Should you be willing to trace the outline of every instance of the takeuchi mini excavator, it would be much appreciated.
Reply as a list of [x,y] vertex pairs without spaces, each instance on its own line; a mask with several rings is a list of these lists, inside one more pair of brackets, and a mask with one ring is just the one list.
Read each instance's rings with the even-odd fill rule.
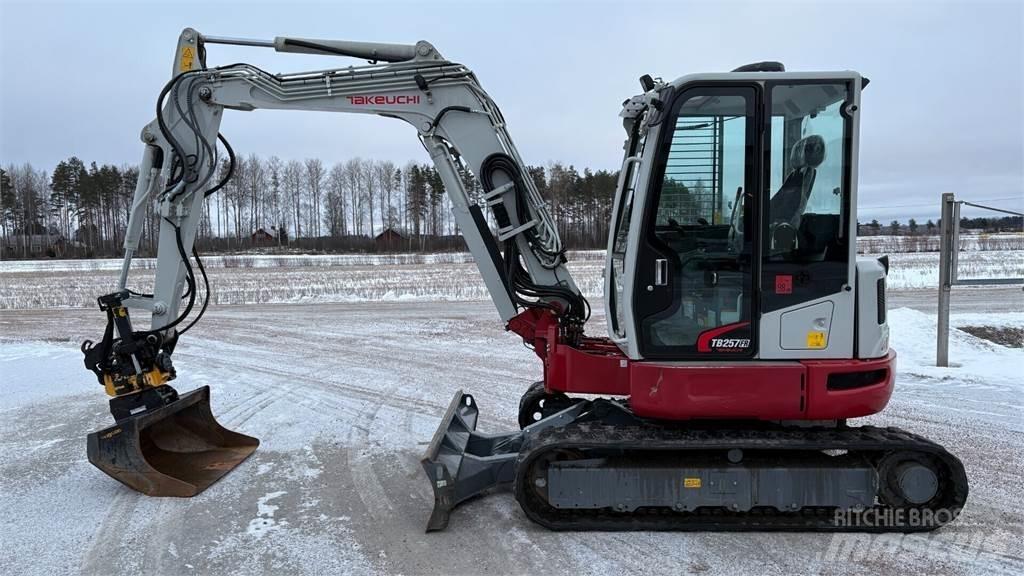
[[[218,178],[219,141],[233,167],[235,154],[218,128],[224,112],[275,109],[374,114],[407,122],[415,129],[446,187],[460,229],[506,328],[522,337],[543,364],[544,379],[526,390],[519,405],[519,430],[501,434],[479,434],[477,401],[468,394],[456,393],[421,463],[436,496],[427,530],[445,529],[453,506],[495,487],[511,488],[529,519],[555,530],[686,530],[913,531],[933,529],[954,519],[967,500],[968,486],[962,463],[939,445],[902,429],[847,425],[847,420],[881,412],[894,389],[895,354],[888,346],[885,297],[888,260],[856,257],[858,135],[862,91],[869,81],[855,72],[787,72],[780,63],[764,62],[721,73],[687,75],[669,83],[643,75],[640,94],[624,100],[620,114],[626,135],[607,248],[605,278],[606,338],[585,335],[590,306],[566,269],[565,251],[547,208],[512,141],[501,113],[468,67],[445,60],[431,44],[400,45],[278,37],[267,41],[206,36],[187,28],[178,39],[171,79],[158,95],[155,119],[142,129],[144,152],[132,205],[118,290],[97,299],[109,322],[101,341],[84,343],[85,362],[108,392],[115,425],[88,436],[88,458],[95,466],[133,489],[155,496],[192,497],[237,466],[257,448],[257,439],[222,428],[211,414],[208,386],[180,395],[171,386],[175,345],[201,318],[209,300],[208,278],[193,244],[204,201],[231,177]],[[249,64],[207,66],[207,48],[217,43],[364,59],[369,65],[274,75]],[[153,293],[128,290],[129,271],[150,202],[161,216]],[[483,197],[475,200],[463,184],[468,173],[482,183]],[[152,315],[147,329],[132,326],[129,309]],[[200,304],[199,281],[208,288]]]

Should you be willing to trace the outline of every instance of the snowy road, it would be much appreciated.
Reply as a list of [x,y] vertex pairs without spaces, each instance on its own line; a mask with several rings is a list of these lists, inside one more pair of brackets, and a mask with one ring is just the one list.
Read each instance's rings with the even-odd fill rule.
[[[934,315],[900,306],[934,307],[934,292],[891,294],[892,345],[900,352],[898,389],[886,413],[863,422],[900,425],[943,443],[964,461],[972,484],[968,505],[957,524],[927,536],[838,536],[802,534],[549,533],[528,522],[510,494],[487,495],[456,510],[446,533],[422,533],[433,500],[418,461],[450,398],[460,387],[473,392],[481,406],[481,428],[491,431],[513,429],[519,394],[540,375],[540,362],[511,335],[504,333],[489,302],[297,304],[215,308],[175,351],[179,390],[211,384],[214,412],[226,426],[260,438],[263,444],[249,461],[201,495],[189,500],[144,498],[108,478],[85,461],[85,434],[110,422],[103,393],[81,366],[78,342],[101,335],[103,316],[92,309],[0,311],[0,483],[2,490],[0,574],[257,573],[483,573],[916,574],[1021,574],[1024,570],[1024,409],[1024,352],[993,345],[954,330],[951,357],[960,368],[933,368]],[[1024,300],[1018,288],[972,292],[954,300],[954,311],[976,324],[979,317],[1024,327]],[[602,317],[589,331],[603,333]]]

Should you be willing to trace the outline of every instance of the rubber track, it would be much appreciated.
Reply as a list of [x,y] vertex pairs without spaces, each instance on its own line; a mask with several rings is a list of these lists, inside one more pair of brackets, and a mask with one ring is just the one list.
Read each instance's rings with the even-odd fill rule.
[[[710,430],[667,429],[650,426],[612,426],[590,421],[547,430],[527,440],[520,453],[515,486],[516,498],[530,519],[552,530],[600,531],[607,530],[756,531],[859,532],[917,532],[934,530],[941,525],[933,523],[926,526],[864,526],[836,525],[834,508],[806,508],[796,511],[783,512],[770,508],[756,508],[747,512],[736,512],[723,508],[703,508],[688,512],[662,508],[649,508],[627,513],[602,510],[558,509],[549,505],[529,487],[528,480],[539,456],[551,450],[582,450],[593,449],[655,451],[728,450],[734,448],[763,451],[847,450],[851,454],[864,453],[874,465],[887,452],[902,451],[922,453],[937,458],[945,465],[939,480],[942,490],[927,506],[933,510],[944,509],[952,513],[944,514],[942,520],[953,520],[966,502],[968,486],[962,462],[937,444],[918,435],[896,428],[862,427],[826,429]],[[893,509],[877,504],[872,512],[882,513]],[[785,457],[780,455],[780,463],[785,463]]]

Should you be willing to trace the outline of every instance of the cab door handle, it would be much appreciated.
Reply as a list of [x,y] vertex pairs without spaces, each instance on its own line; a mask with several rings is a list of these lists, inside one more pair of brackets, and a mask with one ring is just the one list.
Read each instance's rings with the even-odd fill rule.
[[659,286],[666,286],[668,282],[668,272],[667,259],[655,259],[655,272],[654,285]]

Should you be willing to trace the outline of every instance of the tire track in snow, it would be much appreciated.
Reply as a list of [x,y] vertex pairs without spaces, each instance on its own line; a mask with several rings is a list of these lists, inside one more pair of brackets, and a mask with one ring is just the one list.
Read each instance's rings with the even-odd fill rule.
[[[250,385],[265,392],[272,388],[281,391],[274,397],[278,399],[286,395],[294,395],[296,401],[301,403],[311,396],[321,400],[331,399],[379,402],[382,396],[382,391],[378,389],[337,382],[325,383],[322,379],[311,376],[305,373],[295,373],[278,368],[248,364],[244,366],[245,371],[290,380],[298,384],[292,387],[278,387],[273,384],[260,385],[254,381]],[[391,394],[388,395],[389,405],[397,408],[411,410],[421,413],[443,415],[444,408],[434,403],[413,397]],[[236,363],[226,360],[204,358],[205,362],[219,365],[230,368],[237,368]],[[354,416],[360,417],[359,409],[348,406],[343,408]],[[336,403],[335,407],[342,407]]]
[[133,514],[140,500],[143,496],[119,484],[119,492],[113,497],[109,506],[83,557],[81,568],[81,574],[94,574],[106,576],[110,573],[109,556],[112,546],[119,544],[125,533],[125,526],[128,520]]
[[235,428],[243,425],[257,414],[268,407],[273,404],[286,394],[285,390],[268,387],[254,396],[247,397],[224,412],[218,420],[223,420],[227,428]]
[[[341,486],[352,486],[357,496],[349,501],[349,506],[356,505],[358,525],[382,527],[389,532],[407,530],[412,523],[418,533],[433,503],[432,493],[420,476],[417,459],[401,448],[389,447],[380,448],[371,436],[380,425],[393,426],[391,420],[381,421],[383,411],[398,410],[401,420],[400,429],[412,432],[416,416],[428,415],[440,418],[447,404],[448,394],[433,394],[430,401],[422,397],[432,389],[410,384],[436,373],[439,380],[446,365],[433,360],[439,354],[428,344],[427,359],[405,362],[393,367],[388,365],[390,384],[381,388],[354,385],[317,376],[321,374],[345,374],[346,379],[381,383],[379,354],[388,354],[388,348],[357,346],[358,354],[346,354],[344,366],[330,365],[315,371],[293,372],[295,364],[282,362],[268,366],[262,357],[256,366],[246,363],[245,371],[268,376],[271,380],[290,379],[296,391],[296,402],[316,412],[336,417],[344,411],[351,413],[343,462],[347,465],[338,467]],[[519,538],[502,546],[512,555],[527,553],[536,557],[537,547],[526,531],[516,528]],[[503,366],[501,370],[474,370],[482,382],[493,381],[495,374],[504,374],[510,369]],[[503,499],[492,504],[508,510],[516,504]],[[502,536],[488,528],[494,542],[502,542]],[[391,552],[392,544],[385,541],[374,543]],[[419,357],[419,351],[405,349],[410,357]],[[473,354],[468,354],[464,364],[472,366]],[[395,475],[392,463],[405,473]],[[313,353],[312,357],[321,359],[326,356]],[[375,537],[363,535],[372,543]]]
[[[383,487],[372,464],[372,457],[374,444],[370,439],[370,430],[385,402],[374,402],[367,403],[372,409],[359,412],[362,425],[352,422],[349,437],[351,447],[347,452],[347,460],[354,485],[358,487],[357,493],[372,518],[378,520],[384,515],[390,516],[394,509],[392,501]],[[390,386],[381,394],[381,398],[390,398],[400,385],[396,383]],[[361,454],[364,449],[368,454]]]

